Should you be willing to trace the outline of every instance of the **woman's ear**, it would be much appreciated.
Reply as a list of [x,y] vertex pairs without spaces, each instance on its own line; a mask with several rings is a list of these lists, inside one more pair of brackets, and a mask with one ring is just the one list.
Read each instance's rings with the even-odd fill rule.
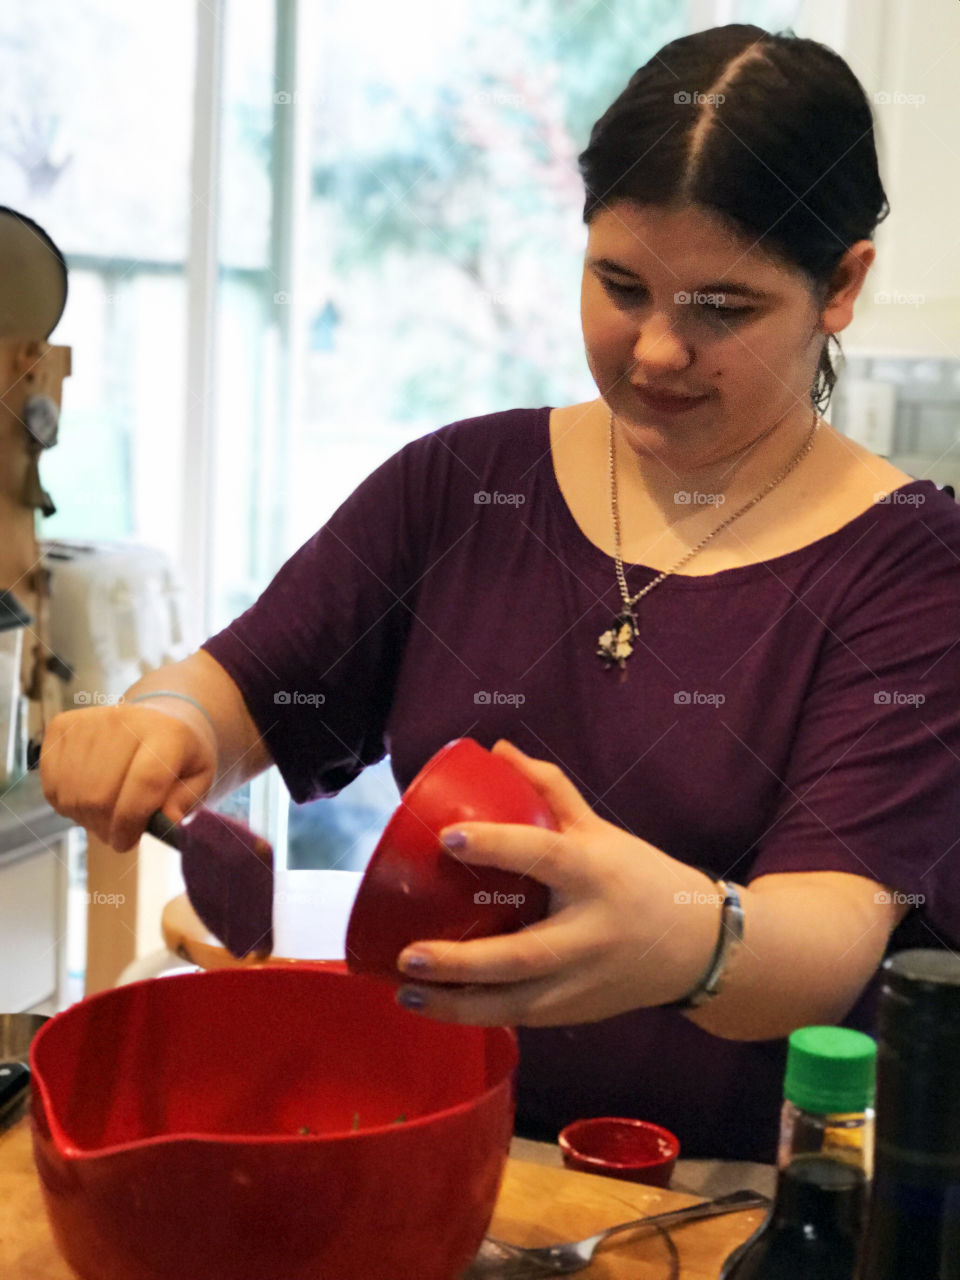
[[825,299],[821,307],[818,325],[819,330],[834,335],[846,328],[853,319],[854,304],[862,289],[868,272],[876,257],[876,250],[872,241],[864,239],[851,246],[837,265],[824,293]]

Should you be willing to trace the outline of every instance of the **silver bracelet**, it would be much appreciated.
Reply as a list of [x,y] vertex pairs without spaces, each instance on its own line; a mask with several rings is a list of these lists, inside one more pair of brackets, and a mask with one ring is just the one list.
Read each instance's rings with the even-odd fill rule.
[[726,968],[733,953],[742,942],[744,935],[744,912],[738,891],[740,887],[723,879],[717,882],[723,890],[724,896],[721,911],[718,939],[706,972],[691,992],[679,1000],[669,1003],[663,1007],[682,1009],[697,1008],[710,1001],[719,993]]
[[215,742],[217,738],[217,730],[211,715],[201,703],[189,695],[181,692],[169,690],[153,690],[139,694],[133,698],[125,700],[131,704],[158,697],[168,697],[180,699],[189,703],[199,710],[206,718],[214,734]]

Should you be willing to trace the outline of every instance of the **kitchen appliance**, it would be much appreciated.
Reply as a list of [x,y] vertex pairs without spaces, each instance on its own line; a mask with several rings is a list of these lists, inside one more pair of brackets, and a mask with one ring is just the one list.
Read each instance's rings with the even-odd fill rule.
[[50,644],[68,669],[61,687],[62,709],[116,702],[121,694],[147,672],[186,657],[192,648],[184,632],[184,590],[167,556],[159,549],[134,543],[70,540],[43,540],[39,546],[49,578],[50,608]]
[[24,629],[32,624],[33,619],[10,591],[0,589],[0,783],[16,775],[18,760],[18,735],[21,724],[21,672],[23,637]]
[[[10,755],[10,737],[18,735],[17,720],[23,721],[25,738],[28,729],[42,727],[45,701],[56,694],[46,633],[45,579],[39,567],[36,536],[36,510],[52,511],[53,505],[40,480],[39,459],[44,449],[56,443],[63,380],[71,373],[71,349],[47,341],[63,314],[68,294],[67,268],[63,255],[47,233],[31,219],[8,207],[0,207],[0,589],[15,590],[20,604],[30,619],[30,630],[17,641],[7,637],[3,681],[3,723],[0,727],[0,779],[21,771]],[[21,644],[17,699],[11,710],[7,699],[9,654],[16,642]],[[25,709],[18,700],[23,695],[28,701]]]

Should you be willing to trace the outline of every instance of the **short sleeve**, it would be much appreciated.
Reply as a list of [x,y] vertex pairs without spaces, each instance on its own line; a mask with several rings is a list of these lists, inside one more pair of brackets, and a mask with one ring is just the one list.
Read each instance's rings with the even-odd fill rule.
[[321,528],[282,566],[255,604],[202,646],[233,678],[294,800],[299,803],[336,793],[387,752],[384,732],[414,604],[429,504],[429,436],[406,445],[367,477]]
[[[774,873],[833,869],[867,877],[910,897],[931,932],[926,945],[960,940],[960,535],[960,512],[940,507],[928,520],[917,520],[901,546],[863,578],[833,625],[824,628],[821,656],[802,707],[774,817],[761,840],[748,880]],[[768,691],[770,706],[776,706],[775,691]]]

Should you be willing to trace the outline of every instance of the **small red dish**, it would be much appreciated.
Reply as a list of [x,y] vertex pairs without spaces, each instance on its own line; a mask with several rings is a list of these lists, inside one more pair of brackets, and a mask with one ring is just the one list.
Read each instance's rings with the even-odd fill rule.
[[558,1139],[565,1165],[572,1169],[666,1188],[670,1184],[680,1149],[680,1143],[675,1135],[663,1127],[643,1120],[627,1118],[601,1117],[575,1121],[561,1130]]
[[346,958],[349,971],[402,981],[396,962],[404,948],[417,940],[440,939],[454,941],[514,932],[546,916],[549,905],[549,889],[532,877],[468,864],[443,847],[438,837],[441,830],[458,822],[475,821],[523,824],[556,829],[550,809],[527,779],[507,761],[469,738],[452,741],[430,758],[405,791],[372,856],[357,893],[346,934]]

